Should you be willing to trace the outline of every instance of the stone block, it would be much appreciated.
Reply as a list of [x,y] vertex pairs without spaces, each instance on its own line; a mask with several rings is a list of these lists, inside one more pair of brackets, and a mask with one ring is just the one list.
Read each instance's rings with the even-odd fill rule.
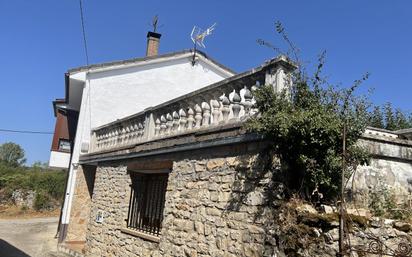
[[215,158],[217,159],[212,159],[207,162],[206,166],[209,171],[213,171],[224,167],[225,163],[225,159],[223,158]]

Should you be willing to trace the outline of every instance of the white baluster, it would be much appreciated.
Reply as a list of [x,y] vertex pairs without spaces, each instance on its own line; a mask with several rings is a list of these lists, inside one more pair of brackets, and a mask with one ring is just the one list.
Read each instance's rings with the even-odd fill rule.
[[111,146],[114,135],[114,131],[110,131],[108,128],[107,142],[106,145],[106,149],[110,147]]
[[169,114],[171,113],[167,113],[166,118],[167,122],[166,126],[167,124],[167,129],[166,134],[169,135],[171,134],[173,125],[173,117]]
[[161,123],[159,119],[157,118],[155,122],[155,136],[159,136],[160,134],[160,125]]
[[138,124],[139,130],[139,141],[143,138],[144,132],[144,127],[142,123],[140,123]]
[[180,131],[184,131],[186,128],[187,119],[186,118],[186,114],[184,110],[182,109],[180,109],[179,112],[180,119],[179,123],[180,123],[179,129]]
[[210,109],[211,109],[208,103],[207,102],[203,102],[201,106],[202,106],[203,111],[203,115],[202,126],[208,126],[210,123],[210,118],[211,114],[210,113]]
[[117,144],[120,131],[117,129],[115,129],[113,139],[112,146],[115,146]]
[[258,81],[257,80],[256,85],[255,85],[251,87],[252,97],[251,103],[252,103],[250,114],[251,115],[253,115],[258,112],[258,109],[256,107],[256,101],[254,95],[253,97],[253,92],[255,92],[258,88],[260,85]]
[[107,146],[109,135],[107,130],[104,130],[102,145],[102,147],[104,150]]
[[107,141],[108,136],[106,131],[103,131],[102,141],[101,146],[101,148],[105,148]]
[[96,131],[96,149],[100,148],[99,147],[100,140],[100,136]]
[[132,136],[134,141],[137,141],[138,137],[139,130],[138,123],[136,122],[133,127],[134,131],[133,136]]
[[110,130],[109,131],[108,140],[106,148],[108,148],[106,149],[110,148],[113,143],[114,137],[115,132]]
[[173,133],[176,133],[178,130],[180,121],[179,123],[180,116],[175,110],[172,115],[173,115],[173,124],[172,129]]
[[129,143],[133,142],[134,138],[134,132],[135,134],[134,126],[133,122],[130,122],[128,125],[128,131],[129,129],[128,136],[128,141]]
[[166,133],[167,127],[166,122],[167,124],[167,121],[164,115],[161,115],[160,121],[161,121],[160,131],[160,135],[165,135]]
[[252,100],[253,96],[250,90],[245,86],[244,89],[244,100],[245,100],[243,104],[244,108],[244,115],[246,116],[250,116],[250,112],[252,104]]
[[236,119],[240,118],[239,117],[239,113],[241,109],[240,102],[241,102],[241,98],[238,93],[234,90],[233,92],[232,105],[233,118]]
[[193,128],[193,124],[195,120],[194,117],[194,112],[192,108],[188,108],[188,114],[187,125],[187,129],[190,130]]
[[195,128],[200,128],[202,120],[202,110],[201,108],[197,103],[194,108],[195,110]]
[[219,110],[220,105],[218,101],[217,100],[213,100],[211,101],[212,111],[213,123],[216,124],[219,122],[220,111]]
[[124,127],[123,126],[120,132],[121,133],[120,136],[120,143],[122,146],[125,142],[126,131]]
[[221,99],[222,109],[222,114],[223,122],[227,122],[230,112],[230,101],[228,97],[224,94],[219,98]]
[[137,127],[136,136],[135,135],[136,142],[140,140],[141,135],[141,131],[140,124],[138,123],[136,123]]
[[130,128],[130,124],[127,124],[125,129],[125,133],[124,142],[126,145],[129,141],[130,131],[131,133]]

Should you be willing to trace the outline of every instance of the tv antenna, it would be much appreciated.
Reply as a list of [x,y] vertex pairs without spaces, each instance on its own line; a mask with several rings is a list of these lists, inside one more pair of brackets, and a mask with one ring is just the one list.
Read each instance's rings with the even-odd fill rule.
[[211,35],[216,26],[216,23],[213,24],[213,25],[204,30],[199,27],[195,25],[192,30],[191,35],[191,39],[194,45],[194,51],[193,56],[192,63],[193,67],[195,63],[196,52],[197,46],[199,46],[203,48],[206,48],[204,41],[207,36]]

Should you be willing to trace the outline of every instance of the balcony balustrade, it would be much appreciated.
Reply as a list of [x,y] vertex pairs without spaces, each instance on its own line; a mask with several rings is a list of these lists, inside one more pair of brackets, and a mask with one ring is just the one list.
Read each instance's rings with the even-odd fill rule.
[[113,150],[151,141],[193,132],[232,123],[241,123],[259,111],[254,107],[255,101],[253,93],[260,85],[270,82],[276,91],[285,87],[288,76],[294,67],[285,57],[281,56],[266,63],[260,67],[232,77],[164,103],[123,119],[113,122],[92,130],[89,153],[94,153]]

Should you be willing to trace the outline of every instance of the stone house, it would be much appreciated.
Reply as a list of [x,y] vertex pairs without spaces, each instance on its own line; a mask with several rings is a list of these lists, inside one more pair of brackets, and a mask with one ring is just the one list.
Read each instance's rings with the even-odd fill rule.
[[[200,51],[196,51],[196,62],[192,64],[194,54],[192,50],[187,50],[161,55],[157,55],[161,34],[149,32],[147,36],[146,57],[93,65],[71,69],[65,74],[65,98],[55,100],[53,104],[56,115],[56,126],[52,146],[50,165],[63,168],[68,168],[69,173],[64,204],[62,213],[60,230],[61,240],[65,237],[70,218],[71,206],[74,192],[79,160],[79,156],[90,151],[91,129],[120,119],[134,114],[161,103],[234,75],[233,71],[215,61]],[[141,130],[142,124],[136,123],[136,130]]]
[[[174,81],[164,81],[164,77],[143,74],[138,79],[161,79],[162,83],[153,84],[134,93],[132,87],[126,88],[121,97],[110,98],[116,93],[103,88],[117,88],[124,84],[123,77],[130,70],[106,71],[107,65],[94,66],[72,70],[74,77],[79,71],[87,74],[85,92],[96,86],[95,90],[103,90],[102,97],[88,98],[95,93],[83,93],[79,117],[78,133],[85,127],[82,137],[76,136],[77,158],[73,154],[71,176],[68,187],[71,197],[66,197],[65,210],[65,224],[60,232],[60,248],[80,256],[234,256],[276,256],[276,242],[270,229],[273,222],[271,199],[281,197],[282,191],[279,185],[273,183],[271,172],[264,172],[268,157],[264,151],[268,144],[261,136],[246,132],[242,126],[247,118],[257,112],[253,105],[253,89],[264,84],[272,85],[277,93],[289,86],[288,77],[296,67],[283,56],[272,59],[253,69],[236,75],[214,63],[216,72],[206,72],[204,67],[193,76],[213,76],[213,78],[195,79],[188,70],[198,66],[212,65],[204,54],[198,53],[195,67],[189,62],[191,52],[178,53],[185,69],[181,73],[172,75],[188,84],[184,90],[171,93]],[[410,130],[394,132],[369,128],[360,140],[373,154],[372,166],[364,167],[355,179],[360,193],[367,193],[372,180],[382,175],[403,197],[410,197],[412,172],[412,143]],[[79,121],[91,114],[87,105],[91,101],[96,121],[92,125]],[[163,86],[169,97],[152,98],[156,86]],[[145,58],[136,62],[147,63],[170,55]],[[121,108],[114,110],[116,104],[126,106],[134,103],[134,107],[126,112]],[[146,105],[136,107],[138,100],[143,98]],[[279,168],[279,160],[272,160],[272,165]],[[100,72],[107,72],[111,76],[105,77]],[[102,100],[101,106],[93,105]],[[105,83],[98,81],[103,76]],[[98,75],[93,74],[95,68]]]

